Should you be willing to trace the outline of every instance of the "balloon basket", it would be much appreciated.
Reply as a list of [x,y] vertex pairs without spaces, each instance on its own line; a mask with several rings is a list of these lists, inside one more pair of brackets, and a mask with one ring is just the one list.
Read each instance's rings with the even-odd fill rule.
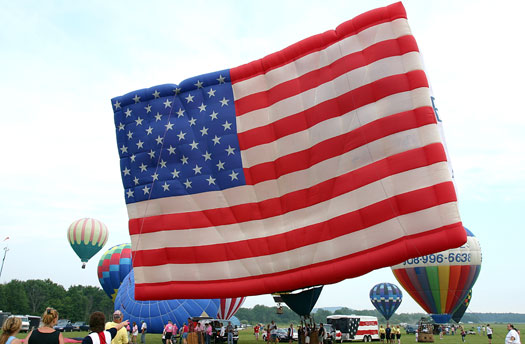
[[85,261],[83,264],[82,262],[82,269],[85,269],[86,265]]

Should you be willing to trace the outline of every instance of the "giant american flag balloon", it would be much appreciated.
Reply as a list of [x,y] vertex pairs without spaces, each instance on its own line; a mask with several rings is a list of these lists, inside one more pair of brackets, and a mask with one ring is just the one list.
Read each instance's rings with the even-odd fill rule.
[[394,284],[385,282],[375,285],[370,291],[370,298],[371,302],[378,311],[384,316],[387,321],[394,313],[400,305],[402,301],[402,293],[400,289]]
[[132,269],[131,244],[129,243],[124,243],[112,247],[101,256],[97,269],[97,273],[99,281],[103,289],[110,298],[114,301],[119,287],[124,279]]
[[480,245],[478,240],[471,231],[465,228],[467,235],[467,242],[458,248],[427,255],[407,260],[400,264],[391,267],[396,278],[403,287],[426,312],[432,315],[433,319],[439,323],[445,323],[449,321],[453,313],[464,300],[476,281],[480,272],[482,257]]
[[127,206],[136,280],[136,298],[142,299],[230,297],[257,295],[334,283],[418,256],[460,246],[466,239],[457,207],[455,191],[418,47],[409,27],[403,5],[398,3],[364,13],[330,31],[304,39],[282,50],[241,66],[193,77],[176,84],[165,84],[130,92],[112,99],[124,198]]
[[73,222],[68,228],[67,235],[68,240],[71,246],[82,262],[82,268],[84,268],[89,259],[95,255],[99,251],[100,251],[107,241],[109,233],[105,224],[98,220],[90,218],[83,218]]

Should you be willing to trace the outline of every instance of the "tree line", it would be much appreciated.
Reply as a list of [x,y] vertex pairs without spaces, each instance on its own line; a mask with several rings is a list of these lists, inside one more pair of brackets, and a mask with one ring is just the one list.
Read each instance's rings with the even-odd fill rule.
[[58,311],[60,319],[68,319],[72,321],[87,321],[91,313],[95,311],[101,311],[108,316],[112,314],[113,310],[113,302],[101,288],[90,286],[75,285],[70,287],[66,290],[63,286],[55,283],[48,279],[44,280],[36,280],[23,281],[13,280],[5,284],[0,284],[0,310],[13,314],[26,315],[36,315],[41,316],[47,307],[53,307]]

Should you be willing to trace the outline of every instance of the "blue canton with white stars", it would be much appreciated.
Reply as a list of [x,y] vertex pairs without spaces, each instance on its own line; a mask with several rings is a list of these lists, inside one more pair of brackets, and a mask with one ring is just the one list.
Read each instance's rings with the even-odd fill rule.
[[112,99],[114,114],[122,180],[125,190],[126,204],[152,199],[214,191],[244,185],[245,181],[236,129],[236,119],[233,93],[228,69],[184,80],[180,85],[168,84],[140,90]]

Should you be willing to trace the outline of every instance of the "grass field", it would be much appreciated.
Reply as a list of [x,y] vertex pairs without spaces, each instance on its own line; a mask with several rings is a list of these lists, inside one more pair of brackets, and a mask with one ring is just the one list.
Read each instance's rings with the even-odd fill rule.
[[[507,333],[506,324],[491,324],[494,332],[492,343],[495,344],[504,344],[504,340]],[[263,344],[263,340],[256,341],[251,328],[249,328],[239,331],[239,344]],[[435,344],[462,344],[461,337],[458,333],[455,336],[447,335],[440,341],[439,336],[435,336]],[[466,344],[488,344],[488,340],[486,336],[480,335],[466,335]],[[162,344],[162,338],[161,334],[147,334],[146,339],[146,344]],[[415,335],[406,335],[402,331],[401,344],[410,344],[415,343]],[[71,338],[81,338],[87,335],[87,332],[70,332],[62,334],[66,337]],[[469,329],[472,327],[477,328],[478,324],[466,324],[465,328]],[[521,330],[525,330],[525,325],[521,326],[519,324],[515,324],[516,327]],[[17,336],[19,338],[25,338],[26,334],[22,333]],[[284,324],[279,324],[279,327],[285,328],[288,326]]]

